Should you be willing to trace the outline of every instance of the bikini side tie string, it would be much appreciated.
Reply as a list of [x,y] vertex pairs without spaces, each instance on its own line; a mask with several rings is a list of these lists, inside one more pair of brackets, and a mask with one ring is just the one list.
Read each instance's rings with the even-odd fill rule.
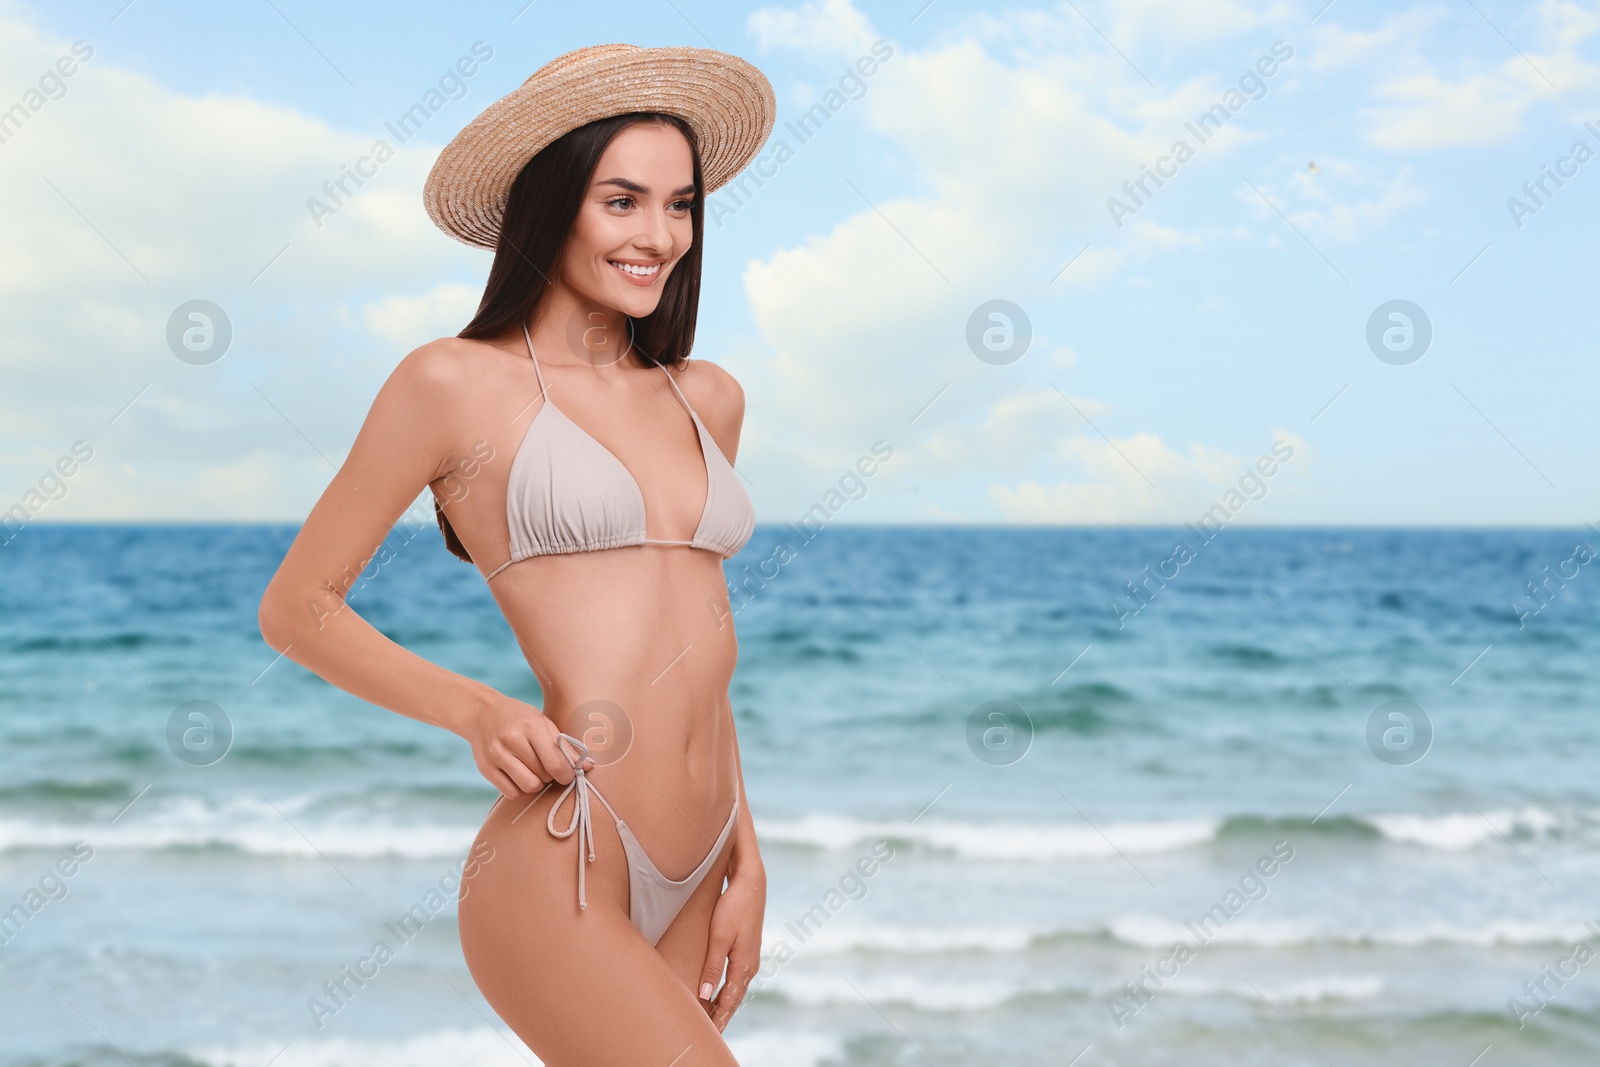
[[[574,767],[574,778],[561,792],[547,814],[547,828],[556,838],[567,838],[577,831],[579,836],[578,885],[580,908],[586,910],[584,852],[587,851],[587,861],[592,862],[595,858],[590,796],[590,784],[587,779],[582,764],[587,755],[587,747],[581,740],[561,732],[558,737],[568,741],[582,753]],[[557,811],[568,796],[575,792],[576,796],[574,813],[566,830],[557,830],[553,821]]]

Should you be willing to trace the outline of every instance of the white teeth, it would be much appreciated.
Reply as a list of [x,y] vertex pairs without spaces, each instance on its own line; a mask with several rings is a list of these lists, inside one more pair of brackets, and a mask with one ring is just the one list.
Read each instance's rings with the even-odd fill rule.
[[647,267],[641,267],[633,265],[619,263],[615,261],[608,261],[612,265],[628,273],[638,276],[652,276],[658,273],[661,265],[657,264]]

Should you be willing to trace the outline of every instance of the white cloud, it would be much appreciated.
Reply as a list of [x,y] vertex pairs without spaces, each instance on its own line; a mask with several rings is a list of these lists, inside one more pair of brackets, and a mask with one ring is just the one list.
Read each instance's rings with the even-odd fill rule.
[[1396,13],[1385,19],[1377,29],[1368,30],[1346,28],[1337,22],[1338,11],[1330,11],[1329,16],[1320,20],[1313,31],[1311,52],[1306,65],[1315,71],[1332,71],[1364,61],[1392,62],[1395,56],[1407,54],[1408,48],[1426,40],[1426,36],[1448,13],[1443,9],[1418,7]]
[[[1182,121],[1216,102],[1232,78],[1191,80],[1153,104],[1133,103],[1125,89],[1139,78],[1118,55],[1102,47],[1020,52],[1002,61],[969,36],[913,51],[903,45],[880,67],[862,104],[866,125],[914,161],[908,183],[936,193],[887,195],[841,218],[830,230],[750,263],[744,277],[751,313],[772,354],[738,367],[753,405],[741,461],[789,472],[778,484],[799,488],[825,476],[838,458],[881,436],[906,447],[895,477],[955,478],[1036,472],[1042,462],[1096,467],[1100,438],[1061,434],[1060,425],[1081,421],[1058,395],[1027,384],[1029,361],[1002,370],[983,366],[961,342],[971,310],[997,294],[1040,307],[1068,288],[1094,286],[1131,262],[1202,243],[1201,235],[1140,217],[1115,228],[1104,205],[1126,179],[1167,150]],[[1185,485],[1210,454],[1201,446],[1180,457],[1147,432],[1118,442],[1154,476]],[[997,491],[990,502],[1009,515],[1031,491],[1022,485]],[[1066,6],[1055,35],[1041,31],[1040,40],[1073,38],[1082,19]],[[767,436],[760,426],[808,426],[806,445]],[[1202,150],[1222,153],[1249,136],[1242,128]],[[1126,501],[1144,482],[1121,487],[1106,473],[1116,499]],[[1134,511],[1155,513],[1165,506],[1157,494]],[[1093,419],[1105,406],[1085,397],[1079,405]],[[1142,17],[1154,18],[1163,5],[1145,4]],[[1109,514],[1122,506],[1102,502],[1094,511]],[[841,188],[845,205],[857,194]],[[1211,5],[1207,19],[1228,5]]]
[[445,282],[420,295],[395,294],[367,303],[363,309],[363,319],[368,329],[402,352],[417,347],[419,338],[428,339],[455,335],[476,313],[482,293],[480,287],[454,282]]
[[1139,163],[1138,141],[1105,118],[1094,104],[1108,62],[1055,56],[1007,67],[968,39],[916,54],[902,48],[877,73],[863,102],[867,125],[911,155],[935,195],[880,196],[801,245],[780,249],[746,267],[745,283],[752,314],[775,354],[754,370],[746,390],[769,398],[762,418],[776,424],[807,424],[843,441],[871,440],[896,410],[908,417],[954,378],[978,369],[977,361],[957,343],[969,312],[993,295],[1039,293],[1093,234],[1101,241],[1072,264],[1055,286],[1088,285],[1125,260],[1172,240],[1171,234],[1153,226],[1130,231],[1124,247],[1111,247],[1103,200]]
[[[1585,106],[1600,83],[1600,66],[1579,56],[1578,47],[1600,30],[1600,14],[1564,0],[1541,0],[1530,16],[1533,25],[1487,24],[1478,13],[1458,13],[1471,31],[1484,35],[1498,59],[1489,63],[1472,56],[1451,56],[1451,69],[1442,71],[1416,47],[1391,61],[1398,70],[1374,90],[1381,102],[1364,109],[1370,144],[1401,151],[1501,143],[1520,132],[1527,112],[1538,104],[1575,100]],[[1391,22],[1381,33],[1415,40],[1417,46],[1433,42],[1437,34],[1416,34],[1414,25],[1399,29]],[[1533,39],[1519,45],[1514,42],[1525,33]]]
[[1203,239],[1200,234],[1160,225],[1150,220],[1137,220],[1129,224],[1130,236],[1150,249],[1168,250],[1184,246],[1194,247],[1203,244]]
[[1197,518],[1233,488],[1253,503],[1241,514],[1241,522],[1255,521],[1262,517],[1255,500],[1264,500],[1303,477],[1307,450],[1304,440],[1279,428],[1260,454],[1270,456],[1272,441],[1284,441],[1294,452],[1289,462],[1268,464],[1275,472],[1265,478],[1254,468],[1259,456],[1237,456],[1221,450],[1191,444],[1186,457],[1167,446],[1159,435],[1144,433],[1109,440],[1082,434],[1065,438],[1057,444],[1079,472],[1049,485],[1037,479],[991,486],[991,497],[1009,521],[1026,523],[1127,524],[1178,524]]
[[851,0],[811,0],[794,8],[770,7],[761,9],[748,16],[746,25],[762,50],[780,47],[800,48],[852,58],[868,52],[877,36],[868,18],[855,7]]
[[1430,70],[1393,77],[1378,89],[1387,102],[1364,110],[1371,120],[1367,139],[1376,146],[1399,150],[1431,149],[1454,146],[1492,144],[1506,140],[1522,130],[1522,115],[1538,100],[1552,98],[1557,94],[1519,58],[1505,61],[1493,69],[1463,72],[1451,78]]
[[[906,168],[845,171],[866,198],[822,170],[810,202],[842,205],[817,231],[750,261],[743,275],[753,334],[707,354],[738,372],[750,403],[739,467],[756,478],[763,517],[782,510],[786,491],[805,503],[879,437],[898,449],[885,477],[980,483],[991,510],[963,517],[1170,522],[1208,504],[1251,457],[1199,443],[1176,443],[1160,424],[1118,425],[1109,444],[1042,383],[1075,363],[1078,336],[1048,336],[1064,301],[1099,298],[1095,287],[1171,284],[1121,276],[1131,267],[1216,241],[1253,215],[1288,233],[1247,188],[1247,212],[1216,196],[1198,216],[1167,209],[1182,198],[1165,190],[1118,230],[1104,207],[1278,35],[1296,45],[1296,56],[1178,179],[1204,185],[1201,171],[1283,119],[1305,74],[1368,64],[1375,71],[1332,116],[1366,110],[1368,139],[1389,148],[1479,143],[1508,136],[1536,105],[1573,100],[1600,80],[1579,54],[1597,30],[1594,12],[1544,0],[1526,23],[1503,27],[1563,91],[1557,95],[1473,13],[1424,7],[1386,17],[1376,30],[1343,29],[1326,17],[1302,40],[1270,28],[1308,17],[1301,5],[1246,6],[1222,0],[1131,0],[1083,10],[1153,76],[1188,60],[1207,72],[1152,89],[1069,5],[949,18],[927,46],[896,45],[831,140],[868,130],[871,157],[908,161]],[[344,131],[294,109],[229,95],[185,96],[115,63],[109,52],[98,55],[0,153],[0,193],[11,207],[0,280],[8,343],[0,349],[0,435],[40,446],[5,449],[0,475],[21,488],[77,436],[95,442],[97,459],[60,509],[74,517],[165,514],[301,516],[341,455],[379,382],[406,350],[459,329],[476,307],[478,287],[446,279],[486,268],[488,253],[465,249],[431,227],[417,196],[438,145],[412,142],[320,230],[310,222],[304,201],[369,148],[382,126]],[[1254,180],[1317,245],[1372,235],[1428,196],[1410,168],[1318,151],[1316,175],[1301,160]],[[841,68],[881,35],[869,16],[847,0],[761,9],[746,24],[761,49],[801,49],[817,71]],[[196,296],[219,301],[235,320],[235,346],[220,364],[195,369],[166,354],[161,336],[173,306]],[[1036,317],[1034,348],[1019,364],[992,368],[965,348],[966,320],[981,302],[1014,299]],[[41,71],[68,47],[19,21],[0,19],[0,67]],[[1482,48],[1429,59],[1443,17],[1473,21]],[[1096,423],[1115,405],[1076,393],[1071,398]],[[464,121],[483,101],[478,86],[449,106]]]
[[[961,26],[984,40],[1017,42],[1050,51],[1082,51],[1107,52],[1114,47],[1128,58],[1117,60],[1127,66],[1139,65],[1151,68],[1173,47],[1185,48],[1252,33],[1260,37],[1263,27],[1299,25],[1306,19],[1301,5],[1276,0],[1265,5],[1236,3],[1229,0],[1103,0],[1099,3],[1076,0],[1072,3],[1061,2],[1048,9],[1006,9],[998,14],[980,13]],[[1133,74],[1140,87],[1149,88],[1139,74]]]
[[[1278,183],[1262,181],[1255,184],[1297,228],[1311,238],[1350,243],[1366,239],[1394,220],[1398,213],[1428,200],[1428,191],[1411,182],[1411,167],[1401,166],[1388,178],[1371,175],[1370,169],[1338,158],[1326,156],[1316,161],[1316,171],[1306,167],[1297,168]],[[1235,190],[1236,197],[1260,219],[1276,222],[1276,213],[1250,188]]]
[[1104,403],[1047,389],[1040,392],[1022,392],[1005,395],[990,405],[981,424],[973,426],[962,423],[945,425],[916,448],[918,470],[931,476],[935,473],[948,476],[976,469],[987,474],[1021,473],[1038,466],[1067,458],[1061,427],[1070,424],[1083,425],[1082,415],[1094,419],[1107,413],[1110,407]]
[[[0,196],[8,206],[0,295],[7,344],[0,346],[0,432],[9,443],[0,460],[0,486],[26,487],[37,475],[35,459],[86,438],[97,450],[69,496],[51,507],[51,519],[192,516],[280,519],[304,514],[333,473],[318,452],[338,462],[384,376],[406,351],[463,325],[461,287],[441,286],[419,297],[373,298],[373,292],[401,291],[475,255],[432,228],[417,194],[438,147],[417,138],[405,145],[319,230],[305,202],[386,134],[378,114],[368,130],[342,131],[289,107],[222,93],[197,97],[174,91],[127,67],[102,47],[68,79],[65,96],[47,102],[0,149]],[[232,322],[233,344],[221,360],[204,368],[182,363],[165,347],[166,321],[178,304],[196,297],[218,302]],[[71,46],[18,17],[0,14],[0,69],[42,72]]]
[[1095,20],[1120,47],[1136,47],[1145,42],[1191,44],[1230,38],[1266,27],[1296,22],[1305,16],[1299,6],[1278,2],[1262,5],[1247,5],[1224,0],[1119,0],[1109,8],[1107,21]]

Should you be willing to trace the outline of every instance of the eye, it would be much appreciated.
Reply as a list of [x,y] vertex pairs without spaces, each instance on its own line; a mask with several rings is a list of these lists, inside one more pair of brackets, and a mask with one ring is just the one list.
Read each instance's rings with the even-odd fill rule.
[[[678,211],[686,211],[691,209],[694,198],[684,197],[673,202],[670,209]],[[631,206],[634,202],[634,197],[627,195],[620,195],[609,199],[604,202],[607,206],[622,204]]]

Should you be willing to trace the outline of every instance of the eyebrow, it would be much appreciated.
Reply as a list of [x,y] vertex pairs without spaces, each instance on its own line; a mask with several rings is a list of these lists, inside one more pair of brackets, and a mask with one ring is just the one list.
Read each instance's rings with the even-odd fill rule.
[[[596,186],[615,185],[628,191],[644,195],[650,195],[650,190],[644,186],[625,178],[614,177],[596,182]],[[676,196],[684,196],[695,192],[695,185],[691,183],[673,191],[671,195]]]

